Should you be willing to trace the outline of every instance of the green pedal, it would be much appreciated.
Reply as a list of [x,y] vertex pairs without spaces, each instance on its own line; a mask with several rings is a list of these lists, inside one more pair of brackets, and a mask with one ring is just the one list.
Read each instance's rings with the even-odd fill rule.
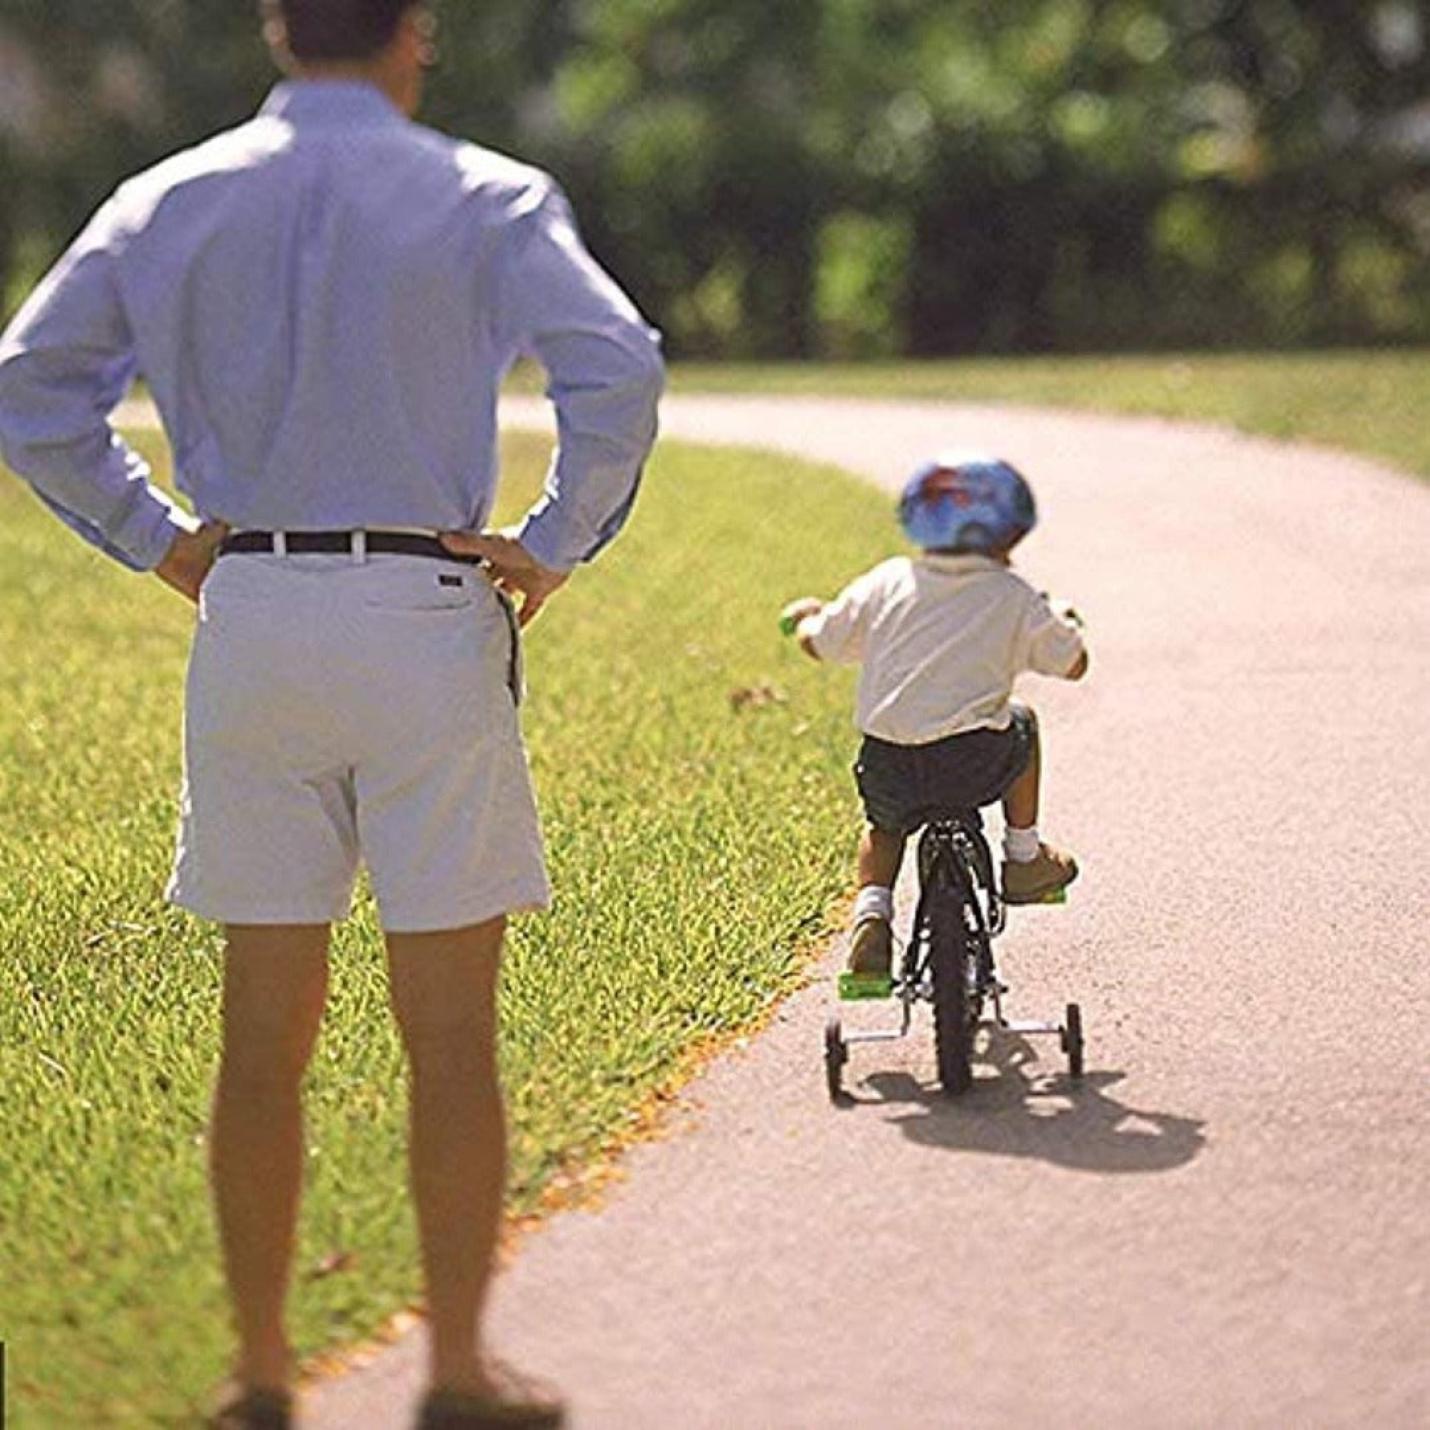
[[1042,897],[1039,902],[1046,905],[1065,905],[1068,901],[1068,893],[1066,887],[1056,890]]
[[845,971],[839,975],[838,988],[839,999],[846,1001],[879,1000],[893,997],[893,980],[891,975],[861,974]]

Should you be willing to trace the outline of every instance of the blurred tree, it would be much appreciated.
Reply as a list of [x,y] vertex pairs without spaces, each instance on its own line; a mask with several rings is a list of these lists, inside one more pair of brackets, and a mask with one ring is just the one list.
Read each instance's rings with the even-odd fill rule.
[[[432,123],[550,167],[571,191],[591,245],[667,331],[673,352],[731,355],[992,351],[1187,344],[1430,338],[1430,34],[1422,0],[1061,0],[642,0],[486,0],[472,6],[440,1],[443,58],[427,104]],[[0,17],[0,280],[19,236],[52,253],[121,176],[252,111],[272,77],[251,4],[210,0],[5,0]],[[39,98],[18,96],[32,69],[41,76]]]
[[578,191],[593,244],[691,349],[742,353],[810,351],[813,333],[814,256],[825,183],[808,145],[812,66],[822,6],[815,0],[581,0],[568,6],[572,43],[555,78],[547,117],[553,162]]
[[1181,150],[1181,179],[1187,192],[1200,195],[1206,222],[1216,235],[1215,264],[1258,330],[1276,326],[1292,339],[1327,342],[1427,334],[1425,214],[1420,208],[1430,172],[1430,136],[1422,131],[1417,145],[1396,144],[1394,133],[1430,92],[1430,55],[1422,6],[1331,0],[1312,6],[1284,0],[1205,0],[1187,36],[1183,88],[1200,124]]
[[[0,203],[0,315],[7,307],[9,276],[13,270],[19,234],[18,212],[14,202]],[[18,193],[22,182],[19,161],[13,144],[0,133],[0,193],[11,195]]]
[[256,22],[256,7],[234,6],[230,0],[115,0],[101,5],[89,0],[6,0],[0,27],[35,63],[43,81],[36,148],[44,156],[7,189],[7,208],[28,231],[42,235],[51,251],[59,247],[124,176],[242,116],[252,107],[272,77]]

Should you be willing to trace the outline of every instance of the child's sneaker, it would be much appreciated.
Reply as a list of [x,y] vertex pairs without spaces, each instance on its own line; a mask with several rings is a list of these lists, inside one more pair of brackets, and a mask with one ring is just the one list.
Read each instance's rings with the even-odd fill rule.
[[1041,842],[1037,858],[1027,862],[1005,860],[1002,866],[1003,901],[1010,905],[1033,904],[1050,900],[1078,877],[1078,866],[1073,856]]
[[847,966],[848,972],[858,977],[889,978],[892,967],[893,943],[890,924],[881,917],[869,916],[860,920],[853,929]]

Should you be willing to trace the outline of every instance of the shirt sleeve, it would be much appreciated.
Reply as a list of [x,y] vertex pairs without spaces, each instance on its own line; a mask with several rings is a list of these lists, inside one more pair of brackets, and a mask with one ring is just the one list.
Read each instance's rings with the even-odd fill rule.
[[658,401],[665,383],[659,336],[583,246],[566,196],[550,180],[538,202],[514,221],[509,259],[499,272],[495,296],[503,341],[509,351],[535,357],[549,374],[547,392],[556,409],[558,443],[541,497],[518,531],[521,541],[542,564],[564,570],[594,558],[619,532],[633,506],[645,462],[656,438]]
[[837,663],[859,663],[865,658],[866,640],[875,612],[880,584],[877,569],[856,579],[818,613],[800,622],[799,633],[809,639],[819,658]]
[[1025,622],[1025,668],[1037,673],[1060,678],[1068,676],[1085,651],[1085,645],[1077,626],[1057,614],[1046,596],[1033,592]]
[[132,339],[120,299],[115,271],[117,236],[113,201],[99,212],[24,305],[0,341],[0,455],[76,533],[134,571],[151,569],[164,557],[177,531],[193,525],[171,499],[152,485],[150,466],[111,429],[108,417],[127,390],[136,370]]

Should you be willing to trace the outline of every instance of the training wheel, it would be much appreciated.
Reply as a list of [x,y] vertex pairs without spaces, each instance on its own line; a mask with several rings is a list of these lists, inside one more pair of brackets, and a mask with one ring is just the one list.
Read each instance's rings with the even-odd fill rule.
[[828,1091],[831,1100],[836,1102],[842,1097],[842,1069],[848,1058],[848,1047],[843,1037],[841,1023],[838,1017],[830,1017],[825,1028],[825,1067]]
[[1080,1005],[1071,1002],[1066,1008],[1065,1020],[1061,1038],[1062,1048],[1067,1056],[1070,1076],[1075,1080],[1083,1077],[1084,1065],[1084,1041]]

